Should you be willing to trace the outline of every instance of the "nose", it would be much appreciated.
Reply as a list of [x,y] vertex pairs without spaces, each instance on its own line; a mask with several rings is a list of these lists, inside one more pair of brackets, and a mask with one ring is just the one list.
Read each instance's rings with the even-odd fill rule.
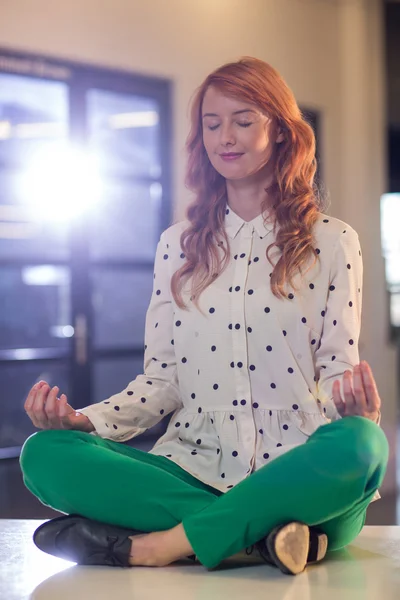
[[230,146],[235,145],[236,141],[233,130],[229,124],[225,125],[222,125],[220,129],[220,139],[221,145],[226,146]]

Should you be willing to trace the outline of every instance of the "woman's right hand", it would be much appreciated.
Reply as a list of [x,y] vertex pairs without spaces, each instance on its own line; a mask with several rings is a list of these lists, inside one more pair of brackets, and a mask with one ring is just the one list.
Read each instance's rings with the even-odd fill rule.
[[59,391],[58,387],[51,388],[45,381],[40,381],[31,388],[24,405],[24,408],[36,428],[45,429],[70,429],[83,431],[89,433],[95,429],[89,418],[83,414],[76,411],[68,404],[66,395],[62,394],[60,398],[56,397]]

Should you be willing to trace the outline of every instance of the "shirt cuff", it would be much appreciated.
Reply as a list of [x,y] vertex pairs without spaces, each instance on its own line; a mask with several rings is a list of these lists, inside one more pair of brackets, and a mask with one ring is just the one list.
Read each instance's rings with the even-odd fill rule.
[[81,409],[76,410],[88,417],[95,429],[94,431],[90,432],[91,435],[95,435],[103,438],[107,438],[110,436],[110,432],[105,423],[103,415],[97,415],[96,405],[91,405]]

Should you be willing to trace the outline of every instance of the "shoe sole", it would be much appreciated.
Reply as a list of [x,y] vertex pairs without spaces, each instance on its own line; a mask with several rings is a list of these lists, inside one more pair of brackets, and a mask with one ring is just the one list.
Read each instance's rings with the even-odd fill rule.
[[282,527],[278,527],[271,531],[266,540],[267,548],[276,565],[285,574],[297,575],[304,571],[307,565],[322,560],[326,554],[328,543],[327,536],[322,532],[316,531],[310,532],[310,528],[302,522],[292,522]]

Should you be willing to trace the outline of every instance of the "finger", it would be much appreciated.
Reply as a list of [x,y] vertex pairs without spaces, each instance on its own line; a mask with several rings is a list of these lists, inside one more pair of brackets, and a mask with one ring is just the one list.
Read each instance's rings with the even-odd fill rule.
[[31,389],[24,404],[24,409],[26,410],[30,410],[35,398],[37,391],[40,386],[37,382]]
[[361,371],[362,377],[364,384],[366,396],[366,402],[369,410],[372,412],[380,410],[381,404],[381,400],[377,388],[375,380],[373,376],[372,371],[370,367],[366,361],[362,361],[361,366]]
[[61,395],[58,408],[59,412],[60,424],[61,428],[66,429],[70,429],[70,421],[67,409],[67,404],[68,404],[66,395],[64,394],[62,395]]
[[346,415],[353,415],[357,414],[357,407],[354,395],[352,383],[352,375],[350,371],[345,371],[343,378],[343,389],[344,401],[346,405]]
[[47,417],[48,422],[48,426],[53,429],[58,428],[60,424],[57,409],[57,395],[59,391],[59,387],[55,386],[50,391],[48,395],[44,409]]
[[29,393],[26,401],[24,407],[28,415],[35,427],[39,427],[40,426],[36,419],[36,418],[33,412],[33,408],[36,398],[38,392],[45,383],[46,382],[40,381],[32,387]]
[[29,410],[31,409],[35,399],[37,393],[46,382],[42,381],[40,381],[33,385],[28,395],[24,405],[25,410]]
[[335,405],[338,412],[341,416],[344,416],[346,408],[345,404],[341,396],[340,389],[340,382],[339,380],[335,380],[333,384],[332,390],[332,394],[334,402]]
[[50,386],[46,383],[41,387],[36,396],[32,409],[32,411],[37,422],[39,427],[44,429],[48,428],[48,421],[47,416],[44,409],[44,404],[47,398],[48,394],[50,390]]
[[58,412],[60,419],[61,419],[66,416],[67,412],[66,411],[66,398],[65,394],[60,395],[60,399],[58,405]]
[[369,410],[367,406],[366,395],[364,388],[364,384],[361,373],[360,365],[355,365],[353,373],[353,381],[355,402],[357,406],[357,412],[362,415],[366,415]]

